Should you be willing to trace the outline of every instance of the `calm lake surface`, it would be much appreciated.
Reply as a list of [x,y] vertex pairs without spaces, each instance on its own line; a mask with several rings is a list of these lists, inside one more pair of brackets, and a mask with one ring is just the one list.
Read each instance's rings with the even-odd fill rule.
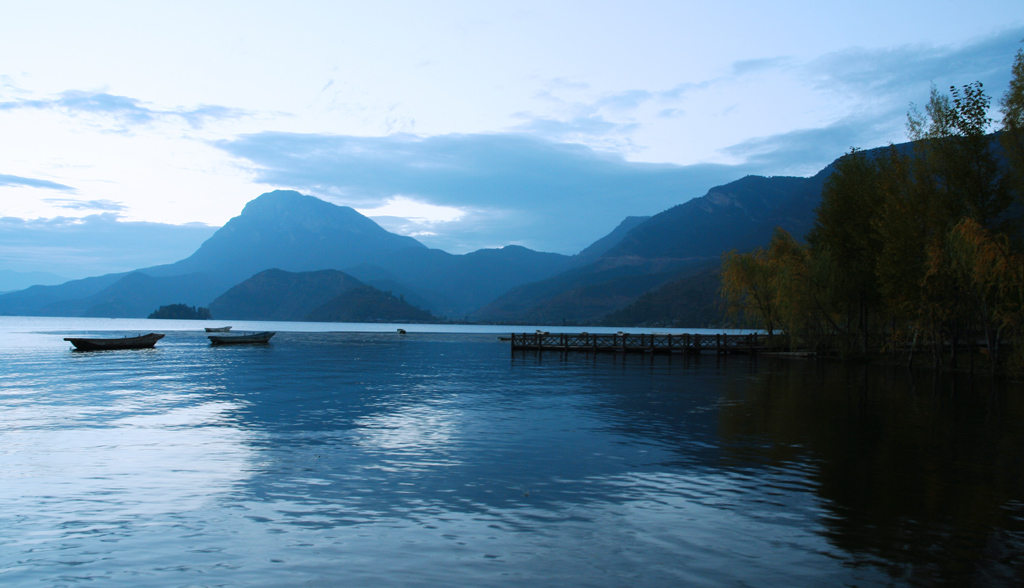
[[[1024,397],[1021,385],[895,369],[799,360],[516,353],[496,337],[514,328],[409,325],[400,337],[395,326],[234,322],[235,330],[279,330],[269,347],[209,347],[201,322],[0,317],[0,586],[597,586],[1015,586],[1024,583]],[[75,353],[62,336],[132,335],[153,331],[168,333],[153,350]]]

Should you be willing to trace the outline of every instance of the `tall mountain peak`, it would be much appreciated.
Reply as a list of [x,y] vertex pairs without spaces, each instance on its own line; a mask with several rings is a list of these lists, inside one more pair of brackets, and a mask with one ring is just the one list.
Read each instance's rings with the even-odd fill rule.
[[177,263],[147,270],[155,275],[175,275],[194,272],[221,274],[237,282],[265,269],[275,267],[290,271],[311,271],[325,269],[340,269],[361,263],[374,262],[391,253],[405,249],[427,249],[423,244],[410,237],[390,233],[350,207],[340,206],[290,190],[276,190],[261,195],[248,203],[239,215],[231,219],[191,256]]

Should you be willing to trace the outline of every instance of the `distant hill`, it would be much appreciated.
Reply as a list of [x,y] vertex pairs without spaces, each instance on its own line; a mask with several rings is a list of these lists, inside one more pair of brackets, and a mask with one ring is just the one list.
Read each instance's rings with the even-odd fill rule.
[[[811,178],[749,176],[728,184],[713,188],[704,196],[690,200],[640,222],[636,222],[593,262],[547,279],[517,287],[473,314],[471,318],[484,322],[552,324],[584,324],[606,322],[605,316],[631,321],[669,320],[665,314],[640,315],[637,307],[628,314],[614,314],[636,301],[644,294],[674,280],[680,280],[718,264],[723,253],[732,250],[744,251],[767,244],[775,227],[782,226],[800,239],[811,229],[824,182],[831,172],[831,165]],[[667,310],[650,299],[645,308]]]
[[261,271],[272,268],[299,272],[326,269],[340,269],[364,263],[374,263],[392,253],[402,250],[426,250],[425,246],[412,238],[391,233],[351,208],[332,204],[297,192],[279,190],[263,194],[246,204],[240,215],[231,219],[188,258],[172,264],[147,268],[143,272],[156,276],[179,275],[194,273],[206,273],[225,277],[232,285]]
[[595,261],[621,242],[631,230],[652,218],[648,216],[630,216],[625,219],[609,234],[599,239],[572,258],[575,265],[584,265]]
[[70,281],[63,284],[51,286],[37,285],[18,291],[0,295],[0,315],[43,316],[82,316],[79,314],[69,313],[59,309],[60,303],[92,296],[115,283],[127,274],[119,273]]
[[345,291],[309,313],[304,320],[323,322],[359,322],[363,323],[382,322],[436,322],[437,318],[429,312],[412,306],[401,297],[397,297],[390,293],[386,293],[367,285],[363,285]]
[[693,264],[684,260],[647,260],[640,258],[608,258],[548,279],[514,288],[472,315],[471,320],[486,322],[517,324],[588,324],[608,313],[623,307],[645,292],[672,278]]
[[[132,273],[157,279],[151,282],[137,277],[122,281],[129,274],[116,274],[0,295],[0,314],[19,315],[144,317],[158,306],[177,303],[204,306],[233,286],[262,271],[273,268],[296,272],[332,269],[354,273],[371,285],[379,286],[444,316],[463,316],[515,286],[554,275],[565,268],[570,257],[513,246],[457,255],[427,248],[413,238],[392,234],[349,207],[342,207],[291,191],[277,191],[264,194],[247,204],[240,215],[230,220],[191,256],[173,264],[145,268]],[[152,287],[160,283],[165,291]]]
[[522,284],[553,276],[569,267],[571,258],[560,254],[539,252],[519,246],[508,246],[498,249],[484,249],[462,255],[454,255],[435,249],[395,252],[375,265],[367,264],[347,269],[348,273],[371,285],[387,290],[398,284],[397,291],[405,291],[410,298],[422,299],[432,312],[452,318],[461,318],[513,288]]
[[679,327],[710,328],[723,326],[726,322],[724,310],[718,293],[720,286],[720,269],[716,264],[711,267],[674,279],[646,292],[627,306],[605,316],[600,323],[609,326],[666,327]]
[[205,306],[206,302],[222,290],[221,282],[206,274],[194,274],[183,276],[156,277],[140,272],[133,272],[122,276],[108,286],[90,295],[79,298],[54,302],[40,307],[36,313],[45,316],[63,316],[145,318],[156,308],[167,304],[182,303],[194,306]]
[[[707,270],[718,266],[723,252],[744,251],[767,244],[775,227],[781,226],[800,240],[811,229],[824,182],[833,169],[830,165],[811,178],[746,176],[651,217],[629,217],[607,235],[573,257],[512,246],[456,255],[428,248],[409,237],[392,234],[354,210],[290,191],[274,191],[257,197],[189,257],[177,263],[50,286],[38,286],[0,296],[0,314],[87,316],[144,316],[158,306],[176,303],[210,307],[217,318],[229,318],[218,311],[218,303],[236,316],[290,317],[282,320],[302,320],[316,311],[323,317],[343,317],[343,304],[330,301],[360,285],[368,285],[442,317],[495,323],[594,324],[617,320],[649,324],[692,320],[711,324],[715,293]],[[348,276],[323,278],[324,293],[314,293],[312,286],[278,286],[300,297],[291,301],[273,297],[273,284],[247,281],[270,269],[301,274],[331,270]],[[259,286],[275,307],[263,309],[257,296],[244,297],[243,282],[247,288]],[[367,304],[382,318],[393,316],[384,310],[392,302],[382,299]],[[673,295],[686,299],[693,313],[671,302]],[[364,303],[351,297],[346,304],[363,309]]]
[[734,182],[713,188],[705,195],[674,207],[652,217],[632,230],[615,246],[605,253],[605,257],[635,256],[650,259],[656,258],[699,259],[719,258],[723,252],[733,250],[746,251],[768,242],[775,227],[782,227],[798,238],[802,238],[813,227],[814,211],[819,203],[824,182],[833,169],[829,166],[810,178],[748,176]]
[[43,272],[21,272],[10,270],[0,270],[0,293],[21,290],[36,285],[56,285],[69,281],[65,278],[51,273]]
[[190,306],[185,304],[174,304],[162,306],[146,317],[152,319],[191,320],[207,320],[212,318],[209,309],[201,307]]
[[228,290],[210,304],[210,312],[219,319],[300,321],[375,322],[379,321],[394,322],[429,321],[436,320],[429,313],[413,307],[400,298],[368,286],[348,274],[335,270],[325,270],[310,272],[289,272],[277,269],[270,269],[259,273]]

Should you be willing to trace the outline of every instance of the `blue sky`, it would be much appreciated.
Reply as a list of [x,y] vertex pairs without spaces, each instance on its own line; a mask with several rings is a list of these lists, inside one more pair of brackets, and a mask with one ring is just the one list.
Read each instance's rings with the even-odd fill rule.
[[[1024,4],[1013,2],[889,2],[373,2],[32,2],[6,6],[0,32],[0,269],[53,271],[74,277],[174,261],[196,247],[210,230],[238,214],[246,202],[269,189],[294,189],[358,209],[389,228],[454,253],[510,244],[573,254],[612,229],[624,216],[656,213],[746,174],[810,175],[853,146],[868,148],[903,140],[908,104],[926,102],[931,83],[941,88],[980,80],[997,100],[1006,86],[1013,57],[1024,39]],[[113,234],[155,231],[159,223],[160,244],[121,256]],[[44,247],[53,234],[85,233],[100,226],[94,251],[84,240],[51,258]]]

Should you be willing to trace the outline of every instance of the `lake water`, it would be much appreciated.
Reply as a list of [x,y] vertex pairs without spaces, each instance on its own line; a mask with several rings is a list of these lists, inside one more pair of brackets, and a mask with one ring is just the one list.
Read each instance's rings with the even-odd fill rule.
[[[762,358],[513,353],[497,336],[514,328],[410,325],[401,337],[394,326],[235,322],[235,330],[279,330],[269,347],[210,347],[199,322],[0,317],[0,586],[560,586],[1015,586],[1024,583],[1024,398],[1020,385],[836,363]],[[168,333],[153,350],[74,353],[62,336],[149,333]]]

